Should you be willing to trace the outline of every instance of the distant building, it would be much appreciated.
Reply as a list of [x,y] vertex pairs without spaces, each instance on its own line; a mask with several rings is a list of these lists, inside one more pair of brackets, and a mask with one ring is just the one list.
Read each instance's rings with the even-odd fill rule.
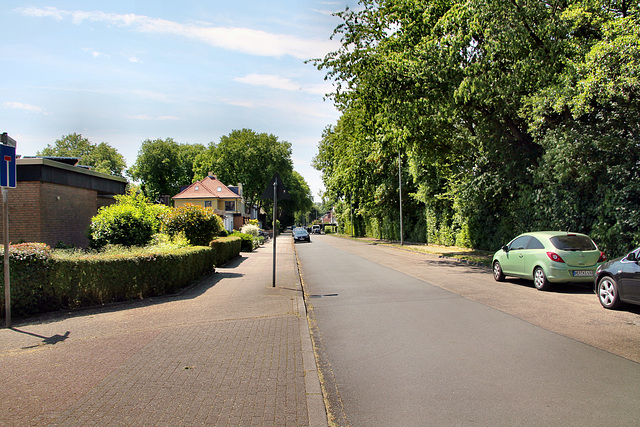
[[[8,189],[9,231],[9,239],[11,243],[30,242],[39,242],[54,246],[59,243],[72,244],[81,247],[87,247],[89,243],[86,232],[91,222],[91,218],[96,215],[99,208],[114,203],[113,195],[126,194],[127,179],[93,171],[88,168],[78,165],[79,158],[53,157],[26,157],[16,159],[16,189]],[[0,203],[0,212],[4,207]]]
[[180,207],[189,204],[213,208],[215,213],[222,217],[225,229],[230,232],[235,229],[239,230],[251,217],[251,212],[247,212],[244,199],[242,195],[242,184],[232,187],[228,187],[218,180],[216,176],[211,173],[204,179],[192,184],[173,197],[175,207]]
[[332,209],[322,216],[320,220],[321,223],[327,225],[336,225],[337,223],[334,213]]

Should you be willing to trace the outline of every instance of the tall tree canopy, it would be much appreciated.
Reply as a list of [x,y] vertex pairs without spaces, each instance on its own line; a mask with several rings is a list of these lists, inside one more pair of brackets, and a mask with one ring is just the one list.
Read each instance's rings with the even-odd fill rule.
[[356,213],[356,231],[398,239],[398,158],[404,166],[402,180],[410,196],[404,224],[414,240],[494,249],[518,232],[539,228],[569,229],[590,233],[600,245],[618,253],[640,242],[637,231],[640,226],[639,118],[640,62],[638,3],[602,0],[535,1],[504,0],[360,0],[362,8],[339,13],[343,23],[334,30],[343,47],[314,62],[337,86],[332,98],[343,114],[338,123],[325,131],[314,164],[322,171],[327,191],[337,200],[347,200]]
[[39,156],[74,157],[80,158],[80,164],[91,167],[95,171],[109,174],[117,176],[122,176],[126,168],[126,163],[124,157],[108,144],[104,142],[96,145],[80,134],[74,133],[65,136],[55,141],[54,145],[49,145],[35,154]]
[[243,195],[248,202],[267,209],[271,209],[271,202],[262,199],[261,195],[275,173],[279,174],[292,196],[292,201],[279,205],[281,211],[288,211],[292,219],[296,211],[310,209],[312,205],[312,197],[308,186],[302,177],[294,171],[291,158],[291,146],[289,142],[279,140],[275,135],[264,133],[258,133],[249,129],[234,130],[228,135],[223,136],[217,144],[212,142],[206,150],[198,155],[194,162],[194,169],[196,178],[201,179],[207,176],[208,171],[215,173],[221,181],[228,185],[243,184]]
[[146,196],[155,201],[162,195],[174,196],[178,193],[181,185],[188,185],[194,182],[194,161],[200,152],[206,150],[202,144],[180,144],[171,138],[164,139],[146,140],[142,143],[135,164],[128,170],[131,177],[142,182],[141,186]]

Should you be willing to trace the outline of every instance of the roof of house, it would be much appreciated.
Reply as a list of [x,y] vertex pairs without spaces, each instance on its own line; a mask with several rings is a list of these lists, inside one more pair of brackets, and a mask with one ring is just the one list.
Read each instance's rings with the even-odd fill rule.
[[205,199],[218,198],[227,199],[231,198],[236,199],[240,197],[237,193],[231,190],[216,178],[216,176],[209,176],[202,180],[195,182],[173,197],[173,199]]

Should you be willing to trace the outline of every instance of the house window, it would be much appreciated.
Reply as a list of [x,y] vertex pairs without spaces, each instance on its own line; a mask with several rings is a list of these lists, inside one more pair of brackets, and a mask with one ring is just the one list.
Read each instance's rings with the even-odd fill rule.
[[225,211],[235,211],[235,201],[225,201]]
[[212,206],[212,202],[210,201],[205,201],[204,204],[205,207],[210,207]]

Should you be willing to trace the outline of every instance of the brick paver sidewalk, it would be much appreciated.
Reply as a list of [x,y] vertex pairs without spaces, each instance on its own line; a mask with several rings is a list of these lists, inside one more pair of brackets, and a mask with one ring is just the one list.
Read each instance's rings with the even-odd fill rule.
[[272,425],[282,426],[327,425],[291,238],[285,235],[277,240],[277,287],[272,289],[272,244],[235,260],[201,283],[178,297],[154,299],[19,324],[12,330],[0,329],[0,425],[116,425]]

